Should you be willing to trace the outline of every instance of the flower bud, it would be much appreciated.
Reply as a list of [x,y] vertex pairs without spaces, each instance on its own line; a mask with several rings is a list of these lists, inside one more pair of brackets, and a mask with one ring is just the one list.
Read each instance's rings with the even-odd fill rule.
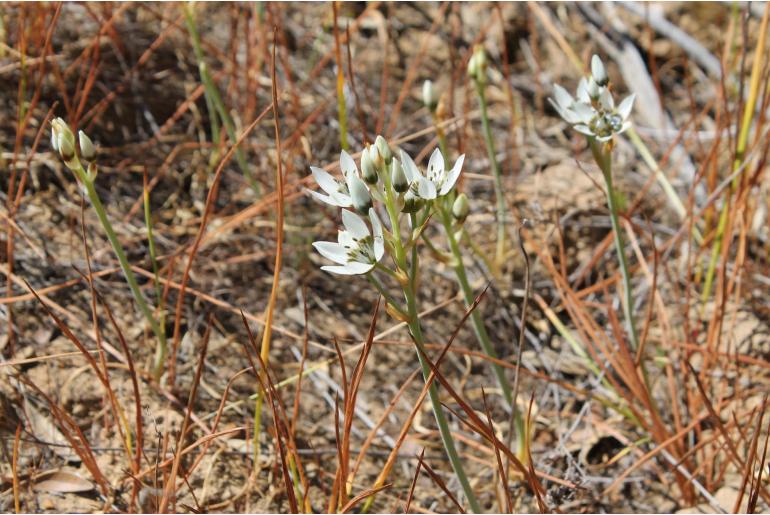
[[365,181],[370,184],[376,184],[378,177],[377,170],[373,161],[371,157],[371,152],[374,147],[367,147],[362,151],[361,158],[361,162],[362,174]]
[[391,163],[391,182],[393,187],[396,192],[401,193],[405,192],[410,187],[408,182],[402,166],[399,160],[394,158]]
[[479,82],[484,82],[486,78],[487,57],[484,48],[481,46],[477,46],[468,63],[468,75],[475,80]]
[[81,130],[78,133],[79,138],[80,154],[84,159],[91,160],[95,156],[96,152],[94,145],[90,138]]
[[52,137],[53,141],[52,146],[57,150],[64,161],[71,161],[75,154],[75,142],[73,133],[65,121],[61,118],[56,117],[52,122]]
[[422,92],[422,96],[423,102],[430,112],[435,112],[438,105],[439,97],[435,87],[431,80],[425,80],[423,84]]
[[593,54],[591,62],[591,70],[592,76],[595,82],[600,86],[606,86],[609,81],[604,65],[602,61],[597,54]]
[[407,213],[416,213],[421,208],[423,204],[423,200],[410,188],[406,193],[404,197],[404,207],[402,208],[402,212]]
[[381,135],[377,135],[375,142],[375,145],[386,166],[390,166],[393,156],[392,151],[387,141]]
[[453,216],[459,223],[463,223],[467,217],[470,209],[468,199],[465,193],[462,193],[458,195],[453,204],[452,211]]
[[355,176],[351,176],[349,179],[349,188],[353,205],[356,210],[363,214],[367,214],[369,210],[373,205],[372,200],[366,185],[361,179]]

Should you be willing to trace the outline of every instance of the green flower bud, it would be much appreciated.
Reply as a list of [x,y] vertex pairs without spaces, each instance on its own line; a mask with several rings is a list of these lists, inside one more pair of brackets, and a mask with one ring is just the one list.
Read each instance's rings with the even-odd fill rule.
[[395,191],[399,193],[403,193],[409,188],[409,184],[405,175],[402,165],[398,159],[394,158],[391,163],[391,182]]
[[375,145],[380,155],[384,161],[385,165],[390,166],[393,156],[392,150],[391,149],[385,138],[378,134],[375,141]]
[[59,153],[62,158],[65,162],[72,160],[75,155],[75,139],[71,130],[65,121],[61,118],[56,117],[52,122],[52,137],[53,141],[52,145]]
[[467,217],[469,213],[470,208],[469,204],[468,199],[465,193],[462,193],[458,195],[453,204],[452,211],[453,216],[459,223],[463,223]]
[[406,193],[404,197],[404,205],[401,212],[408,213],[415,213],[419,211],[422,206],[424,201],[410,188]]
[[600,86],[604,87],[609,83],[609,79],[606,70],[602,61],[599,56],[594,54],[591,61],[591,70],[592,76],[595,82]]
[[432,81],[427,79],[423,84],[422,93],[422,97],[424,105],[432,112],[435,112],[437,108],[439,99],[438,93]]
[[369,209],[373,206],[372,200],[366,185],[362,180],[352,175],[349,179],[349,187],[353,205],[356,210],[363,214],[368,214]]
[[376,184],[378,179],[377,169],[372,159],[371,155],[374,148],[370,146],[365,148],[362,152],[361,157],[361,162],[362,174],[365,181],[370,184]]
[[80,154],[84,159],[91,160],[95,156],[96,152],[94,145],[90,138],[81,130],[78,133],[80,149]]

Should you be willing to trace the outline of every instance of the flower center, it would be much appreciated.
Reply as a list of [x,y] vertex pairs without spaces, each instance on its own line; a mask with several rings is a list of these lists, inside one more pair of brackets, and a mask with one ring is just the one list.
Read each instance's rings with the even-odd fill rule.
[[370,264],[376,262],[374,251],[373,240],[372,236],[367,236],[360,239],[353,239],[353,244],[347,245],[343,245],[347,252],[348,260],[357,262]]

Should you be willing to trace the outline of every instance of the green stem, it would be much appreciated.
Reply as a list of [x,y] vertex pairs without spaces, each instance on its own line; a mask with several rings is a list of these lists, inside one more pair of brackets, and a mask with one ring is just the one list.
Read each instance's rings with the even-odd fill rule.
[[[219,132],[215,114],[211,108],[215,109],[221,119],[230,140],[234,146],[238,140],[235,130],[235,125],[223,101],[218,88],[214,82],[205,61],[199,34],[195,23],[191,3],[186,3],[183,10],[187,27],[190,33],[196,58],[198,62],[201,80],[204,86],[207,105],[212,119],[212,136],[216,138],[215,134]],[[242,149],[238,148],[236,152],[236,160],[245,178],[256,194],[260,193],[259,185],[249,170],[245,155]]]
[[[470,307],[476,299],[468,279],[460,248],[452,226],[452,216],[446,205],[439,205],[439,212],[449,245],[451,251],[454,257],[454,271],[464,296],[466,308]],[[485,354],[494,359],[499,359],[482,319],[479,311],[475,308],[470,315],[475,334]],[[508,406],[512,406],[513,399],[511,386],[505,375],[503,368],[497,362],[492,362],[492,368]],[[524,449],[525,440],[524,423],[521,413],[516,413],[516,432],[518,436],[518,450],[519,456]]]
[[502,183],[500,167],[496,157],[496,153],[487,110],[487,104],[485,96],[484,82],[476,80],[475,83],[477,95],[479,100],[484,138],[493,173],[497,208],[498,229],[496,251],[496,262],[498,266],[502,264],[504,258],[505,246],[505,202]]
[[615,245],[623,283],[623,309],[632,350],[636,351],[639,346],[638,337],[634,322],[632,309],[632,290],[627,261],[624,250],[624,245],[618,215],[617,199],[613,186],[611,156],[611,151],[602,148],[604,144],[590,137],[590,145],[595,160],[601,169],[606,183],[608,204]]
[[[441,403],[436,385],[432,383],[429,388],[429,396],[438,428],[448,457],[467,499],[471,509],[475,513],[481,513],[481,508],[474,494],[458,453]],[[413,290],[405,286],[404,293],[410,320],[408,326],[414,341],[425,382],[430,378],[431,369],[424,356],[426,351],[419,321],[416,299]]]
[[[416,297],[416,270],[418,269],[416,247],[413,248],[411,267],[407,261],[406,251],[401,239],[399,217],[397,211],[396,200],[391,187],[389,178],[384,173],[385,191],[386,195],[385,206],[390,217],[396,263],[400,272],[407,273],[412,272],[407,281],[402,283],[403,291],[407,306],[408,326],[414,341],[425,381],[427,382],[431,374],[431,369],[423,356],[427,356],[419,320]],[[461,485],[472,511],[480,514],[481,508],[473,492],[459,456],[445,415],[440,400],[437,388],[433,382],[429,388],[429,396],[436,421],[446,452],[456,476]]]
[[106,211],[94,187],[93,181],[88,177],[82,165],[78,164],[79,168],[76,172],[83,185],[102,226],[112,246],[134,298],[150,326],[158,341],[153,366],[153,375],[157,381],[162,374],[167,354],[167,347],[165,333],[160,326],[154,316],[151,309],[144,298],[122,247],[107,216]]

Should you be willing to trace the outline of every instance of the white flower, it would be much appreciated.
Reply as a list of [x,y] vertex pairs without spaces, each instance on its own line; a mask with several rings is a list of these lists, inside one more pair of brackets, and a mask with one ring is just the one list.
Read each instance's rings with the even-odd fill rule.
[[629,128],[631,124],[628,120],[635,98],[633,94],[626,98],[616,107],[612,94],[607,86],[607,76],[602,63],[595,55],[592,64],[593,76],[581,79],[576,90],[576,99],[560,86],[554,83],[554,99],[548,99],[552,105],[561,117],[577,131],[587,136],[595,138],[599,141],[608,141],[616,134],[620,134]]
[[350,207],[354,205],[350,194],[352,179],[356,178],[360,179],[360,174],[354,160],[347,152],[343,150],[340,155],[340,166],[343,176],[344,181],[338,181],[323,169],[317,167],[311,166],[311,171],[314,178],[320,187],[326,194],[324,194],[311,190],[305,190],[310,194],[317,199],[324,203],[339,207]]
[[415,196],[425,200],[431,200],[445,195],[451,191],[460,175],[465,155],[461,155],[450,170],[445,170],[444,158],[441,152],[437,147],[432,154],[429,160],[426,176],[423,176],[410,156],[401,150],[403,170],[409,184],[410,192]]
[[384,242],[382,225],[374,209],[369,209],[369,217],[372,228],[372,233],[362,218],[351,211],[342,209],[342,219],[345,230],[338,231],[338,242],[314,242],[313,245],[320,254],[339,265],[324,265],[321,269],[332,273],[344,275],[355,275],[369,273],[384,255]]

